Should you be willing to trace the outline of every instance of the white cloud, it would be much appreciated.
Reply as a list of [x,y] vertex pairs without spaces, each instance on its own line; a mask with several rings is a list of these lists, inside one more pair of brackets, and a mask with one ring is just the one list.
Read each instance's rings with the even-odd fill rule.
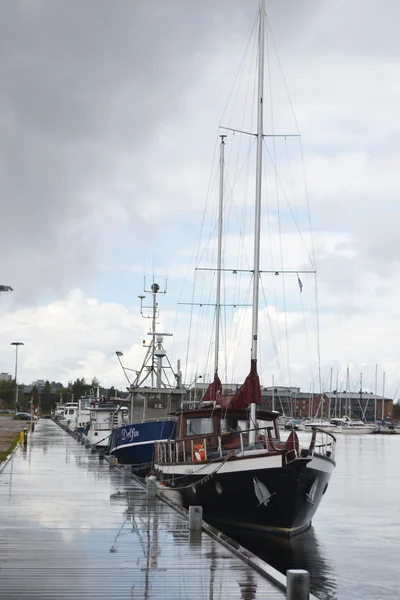
[[[94,14],[84,9],[73,14],[68,4],[57,3],[58,11],[47,1],[20,14],[12,8],[2,37],[4,76],[0,107],[2,195],[1,283],[12,285],[16,292],[0,298],[1,370],[13,371],[13,353],[8,343],[18,338],[26,343],[20,354],[21,379],[70,379],[97,376],[103,384],[126,385],[113,352],[123,350],[128,364],[137,369],[143,357],[141,341],[145,327],[132,300],[142,289],[142,274],[167,274],[170,294],[162,301],[162,319],[175,334],[171,347],[174,357],[185,359],[189,324],[188,312],[175,315],[177,299],[191,301],[190,277],[195,264],[198,233],[206,199],[217,129],[249,35],[257,3],[222,0],[190,7],[178,0],[171,2],[166,13],[162,2],[133,14],[131,3],[120,3],[110,22],[109,3],[101,2],[90,31],[85,25]],[[271,1],[269,9],[271,25],[302,136],[319,281],[320,331],[323,371],[343,370],[348,361],[353,374],[363,370],[372,382],[376,362],[387,373],[388,389],[396,390],[398,373],[397,352],[400,323],[397,307],[400,293],[398,227],[399,154],[397,140],[400,97],[397,31],[398,2],[361,2],[286,2]],[[304,312],[314,366],[310,368],[296,274],[285,279],[286,308],[281,283],[265,276],[264,283],[273,323],[282,323],[276,341],[282,365],[286,363],[284,311],[291,339],[292,383],[307,387],[316,380],[315,301],[311,276],[302,275]],[[275,142],[280,181],[300,224],[309,253],[311,248],[301,154],[296,140],[288,140],[290,171],[284,142]],[[238,233],[244,221],[252,227],[252,166],[237,183],[231,211],[232,231],[226,245],[225,265],[233,268],[242,245],[250,262],[253,244],[247,226],[239,240]],[[295,133],[296,125],[273,52],[269,60],[274,93],[268,95],[266,125],[272,131],[270,103],[273,99],[273,131]],[[250,334],[246,334],[248,319],[240,316],[238,328],[227,331],[220,360],[230,363],[228,374],[236,379],[244,377],[249,359]],[[283,255],[286,268],[300,269],[308,260],[279,185]],[[266,179],[272,231],[263,238],[263,268],[280,263],[275,173],[270,168]],[[252,99],[254,78],[244,77],[222,120],[223,125],[253,129],[255,115],[243,117],[243,103]],[[260,370],[265,384],[278,375],[268,319],[262,312],[260,338]],[[203,356],[191,357],[188,373],[205,370],[213,319],[210,312],[202,323]],[[233,185],[237,155],[240,166],[249,142],[244,140],[238,156],[232,149],[237,137],[227,140],[228,190]],[[213,205],[218,189],[217,162],[215,158],[209,203]],[[231,290],[238,302],[238,282],[227,277],[227,298]],[[205,261],[214,266],[215,239],[211,239]],[[70,26],[76,24],[76,46],[71,47]],[[243,276],[242,292],[248,299],[249,279]],[[213,220],[208,214],[207,235],[213,232]],[[212,291],[204,287],[202,299],[212,298]],[[25,51],[15,55],[18,39]],[[181,16],[186,25],[176,27]],[[206,372],[212,372],[210,356]]]

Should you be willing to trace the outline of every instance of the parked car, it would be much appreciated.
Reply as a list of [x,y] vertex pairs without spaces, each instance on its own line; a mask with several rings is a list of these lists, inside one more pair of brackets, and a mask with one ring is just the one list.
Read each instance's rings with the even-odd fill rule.
[[29,413],[19,412],[20,413],[16,413],[13,418],[19,420],[31,420],[31,416]]

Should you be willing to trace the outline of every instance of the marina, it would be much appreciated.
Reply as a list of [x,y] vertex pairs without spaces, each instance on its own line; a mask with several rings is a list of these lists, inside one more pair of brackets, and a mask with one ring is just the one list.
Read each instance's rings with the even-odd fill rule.
[[399,597],[400,391],[397,230],[398,160],[393,128],[398,108],[396,3],[349,3],[281,2],[277,0],[129,3],[60,3],[46,1],[3,7],[2,180],[3,261],[0,296],[0,598],[6,600],[394,600]]
[[[252,599],[285,598],[284,591],[207,533],[190,534],[187,520],[160,500],[148,498],[144,487],[91,452],[51,420],[42,419],[31,435],[26,448],[20,447],[0,474],[0,503],[1,507],[0,526],[1,597],[9,599],[110,598],[161,598],[166,599],[213,598]],[[275,577],[282,582],[286,579],[276,572]]]

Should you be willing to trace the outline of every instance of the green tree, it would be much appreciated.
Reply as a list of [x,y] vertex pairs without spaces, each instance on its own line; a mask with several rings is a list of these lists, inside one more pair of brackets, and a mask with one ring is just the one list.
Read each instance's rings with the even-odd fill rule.
[[69,401],[71,397],[72,391],[70,388],[58,388],[54,394],[53,395],[53,405],[57,402],[61,402],[65,403]]
[[51,390],[51,385],[50,383],[47,379],[41,392],[40,397],[40,405],[42,414],[46,414],[51,412],[51,408],[53,397]]
[[394,419],[399,420],[400,420],[400,400],[397,401],[397,402],[393,404],[393,415]]
[[[112,387],[106,390],[106,395],[111,398],[114,398],[116,395],[116,390],[114,386],[110,386]],[[117,395],[118,397],[118,392]]]
[[77,378],[74,383],[71,384],[72,393],[73,393],[75,401],[76,400],[77,400],[81,397],[89,393],[90,391],[91,386],[87,384],[84,378],[81,379]]
[[92,380],[91,386],[94,390],[95,391],[97,387],[100,387],[100,383],[97,377],[94,377]]
[[15,395],[15,384],[14,380],[0,380],[0,399],[5,402],[8,407],[12,409]]

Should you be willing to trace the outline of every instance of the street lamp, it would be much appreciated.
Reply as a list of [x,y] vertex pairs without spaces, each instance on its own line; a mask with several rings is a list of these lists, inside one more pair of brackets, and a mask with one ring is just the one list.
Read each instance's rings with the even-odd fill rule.
[[18,347],[24,345],[24,343],[22,342],[13,342],[9,345],[14,345],[15,347],[16,352],[15,369],[15,388],[16,386],[15,392],[14,409],[14,413],[18,412],[17,411],[18,399],[18,386],[17,379],[18,359]]
[[4,285],[0,285],[0,292],[8,292],[13,291],[13,288],[10,286]]

